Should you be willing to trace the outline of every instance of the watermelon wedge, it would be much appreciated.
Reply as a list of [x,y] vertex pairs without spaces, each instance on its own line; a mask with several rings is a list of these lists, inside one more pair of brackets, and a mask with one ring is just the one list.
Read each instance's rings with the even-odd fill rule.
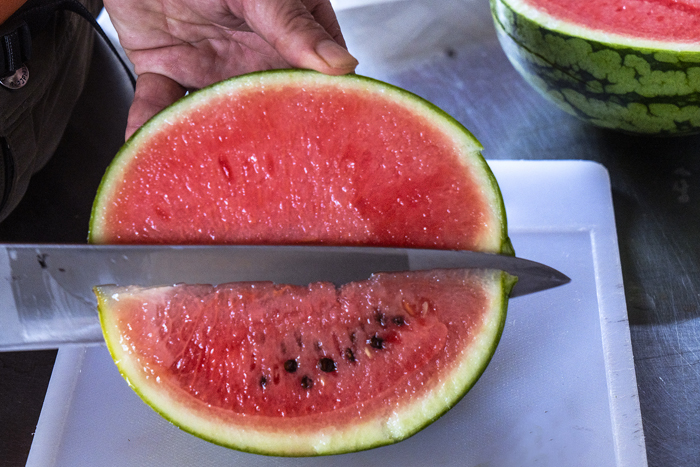
[[700,133],[700,5],[694,0],[662,1],[635,0],[622,2],[602,0],[575,2],[564,0],[491,0],[491,8],[500,42],[508,58],[522,76],[543,95],[569,113],[595,125],[634,134],[665,135],[685,135]]
[[400,441],[428,425],[456,403],[474,385],[492,357],[504,326],[508,294],[516,280],[499,270],[436,270],[372,275],[371,279],[338,287],[322,282],[305,287],[262,283],[233,283],[216,286],[186,285],[147,288],[107,286],[96,287],[101,321],[108,348],[123,376],[146,403],[182,429],[217,444],[254,453],[290,456],[324,455],[362,450]]
[[193,93],[154,117],[128,141],[105,173],[93,206],[88,240],[95,243],[226,243],[249,244],[325,244],[463,249],[512,254],[502,197],[496,181],[481,154],[481,144],[462,125],[430,103],[402,89],[358,75],[328,76],[299,69],[256,73],[234,78]]

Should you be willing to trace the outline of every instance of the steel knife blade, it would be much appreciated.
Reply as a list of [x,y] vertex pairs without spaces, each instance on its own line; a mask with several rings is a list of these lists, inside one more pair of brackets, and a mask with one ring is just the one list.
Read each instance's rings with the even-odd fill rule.
[[239,281],[271,281],[279,283],[304,285],[318,281],[329,281],[337,284],[366,279],[373,273],[382,272],[445,268],[487,268],[500,269],[519,277],[510,297],[532,293],[567,283],[569,278],[557,270],[542,264],[516,257],[475,252],[402,248],[315,246],[260,246],[190,245],[184,246],[41,244],[0,244],[0,268],[3,280],[0,284],[0,350],[23,350],[53,348],[70,343],[99,343],[103,341],[98,317],[96,299],[92,291],[93,286],[107,284],[148,286],[181,283],[199,283],[216,284]]

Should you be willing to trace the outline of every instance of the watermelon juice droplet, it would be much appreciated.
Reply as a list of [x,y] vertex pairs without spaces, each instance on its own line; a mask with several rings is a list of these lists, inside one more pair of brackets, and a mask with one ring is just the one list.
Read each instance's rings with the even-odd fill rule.
[[230,165],[227,159],[223,156],[219,156],[218,161],[219,166],[224,175],[224,176],[228,182],[232,182],[233,180],[233,173]]

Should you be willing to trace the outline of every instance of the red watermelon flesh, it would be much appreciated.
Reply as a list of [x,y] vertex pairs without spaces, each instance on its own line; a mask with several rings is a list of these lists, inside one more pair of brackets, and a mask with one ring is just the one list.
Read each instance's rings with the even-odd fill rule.
[[700,2],[696,0],[594,0],[582,1],[560,0],[525,0],[525,2],[555,17],[596,30],[639,38],[662,41],[696,43],[700,41]]
[[440,110],[405,91],[360,76],[330,77],[303,71],[281,71],[241,77],[201,90],[156,117],[130,139],[107,171],[95,201],[89,239],[96,243],[169,243],[316,244],[392,246],[479,250],[510,253],[503,206],[497,184],[478,151],[482,148],[469,132]]
[[368,280],[338,287],[324,282],[305,287],[262,283],[233,283],[216,286],[190,285],[148,288],[105,286],[96,288],[103,328],[109,348],[123,375],[153,408],[186,430],[211,441],[246,451],[287,455],[325,454],[365,449],[405,438],[435,419],[460,399],[481,374],[493,354],[505,321],[506,297],[514,280],[500,271],[435,270],[375,275]]

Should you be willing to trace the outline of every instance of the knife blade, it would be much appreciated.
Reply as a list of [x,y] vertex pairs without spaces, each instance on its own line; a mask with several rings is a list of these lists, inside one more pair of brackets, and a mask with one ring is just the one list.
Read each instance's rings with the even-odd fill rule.
[[515,257],[475,252],[402,248],[313,246],[265,246],[185,245],[181,246],[44,244],[0,244],[0,270],[3,280],[0,284],[0,350],[22,350],[56,348],[61,345],[75,343],[99,343],[103,341],[92,286],[106,284],[149,286],[180,283],[198,283],[215,284],[240,281],[266,281],[302,285],[318,281],[327,281],[339,284],[368,278],[372,273],[441,268],[490,268],[503,270],[519,278],[510,297],[532,293],[567,283],[570,279],[559,271],[539,263]]

